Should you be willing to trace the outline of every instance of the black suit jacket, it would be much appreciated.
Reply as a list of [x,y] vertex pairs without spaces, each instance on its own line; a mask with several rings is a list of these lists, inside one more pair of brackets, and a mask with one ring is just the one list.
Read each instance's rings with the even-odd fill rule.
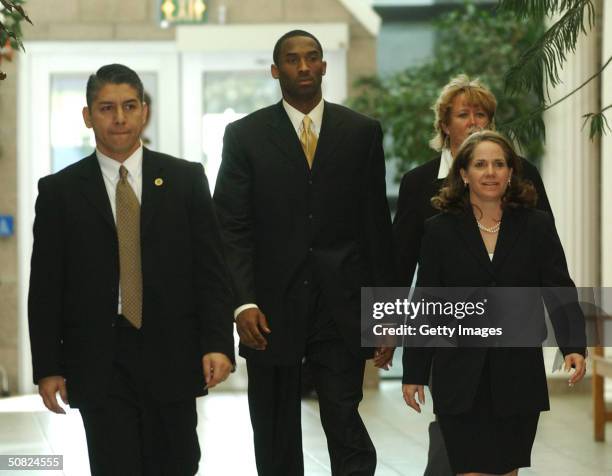
[[[431,204],[431,198],[436,196],[443,184],[444,179],[437,179],[441,158],[438,157],[406,173],[402,178],[397,205],[397,210],[394,218],[393,225],[396,271],[399,281],[398,286],[411,286],[421,246],[421,240],[423,236],[425,220],[439,213]],[[537,208],[552,213],[541,177],[536,167],[525,159],[521,158],[522,170],[522,177],[532,182],[538,194]]]
[[258,352],[242,345],[241,355],[264,362],[279,363],[296,363],[303,354],[307,331],[308,317],[301,287],[305,286],[303,272],[307,263],[311,263],[319,276],[321,288],[337,328],[351,349],[361,356],[372,352],[360,350],[360,286],[387,285],[392,282],[393,265],[390,215],[386,197],[385,170],[381,128],[378,122],[338,105],[326,102],[313,168],[309,170],[299,139],[280,101],[274,105],[255,112],[229,125],[225,130],[223,156],[214,196],[224,235],[235,294],[234,307],[247,303],[256,303],[268,319],[272,332],[268,337],[268,349]]
[[[143,379],[151,386],[153,395],[164,401],[178,400],[203,394],[203,373],[201,358],[207,352],[221,352],[233,359],[232,313],[229,278],[223,256],[221,240],[211,198],[202,166],[144,149],[142,171],[141,242],[143,286],[143,325],[141,331],[146,374]],[[36,210],[29,296],[29,319],[34,382],[46,376],[61,375],[66,377],[70,404],[75,407],[97,404],[109,388],[117,311],[119,278],[118,240],[110,203],[97,158],[94,154],[61,171],[40,180]],[[154,184],[161,178],[161,185]]]
[[[438,287],[475,287],[498,286],[545,287],[541,294],[535,293],[529,302],[516,302],[516,306],[528,313],[535,322],[531,329],[544,329],[544,313],[542,297],[546,303],[558,342],[580,343],[574,347],[560,347],[564,355],[575,352],[584,354],[586,342],[583,315],[577,303],[576,294],[569,305],[557,306],[561,299],[551,287],[575,287],[569,275],[564,254],[551,215],[540,210],[519,208],[505,210],[492,263],[472,213],[453,214],[441,213],[427,220],[420,254],[417,286]],[[541,347],[521,348],[425,348],[405,347],[403,362],[404,370],[403,383],[428,384],[431,370],[435,412],[444,414],[465,412],[470,408],[488,355],[489,359],[493,405],[499,414],[506,415],[535,412],[549,408],[545,371]]]

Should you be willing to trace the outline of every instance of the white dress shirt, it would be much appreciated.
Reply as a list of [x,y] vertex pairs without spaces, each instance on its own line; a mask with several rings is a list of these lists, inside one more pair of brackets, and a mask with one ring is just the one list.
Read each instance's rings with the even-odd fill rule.
[[[282,104],[299,138],[303,128],[303,120],[306,115],[292,106],[283,98]],[[316,136],[318,138],[320,134],[322,124],[324,105],[324,101],[322,98],[319,103],[307,114],[311,120],[311,130]],[[234,319],[244,310],[259,307],[254,303],[245,303],[234,310]]]
[[453,162],[453,158],[450,149],[444,148],[441,152],[441,158],[440,165],[437,178],[440,179],[444,179],[447,177]]
[[[298,137],[299,138],[301,134],[303,126],[303,120],[306,115],[292,106],[283,99],[282,102],[284,108],[295,130]],[[318,138],[320,134],[322,122],[324,106],[324,101],[322,98],[321,101],[307,114],[311,120],[311,130]]]
[[[119,170],[122,164],[128,171],[127,179],[135,194],[140,204],[141,203],[142,187],[142,171],[143,151],[142,144],[131,156],[121,163],[105,155],[96,148],[96,155],[99,163],[112,211],[113,217],[116,224],[116,188],[120,178]],[[121,314],[121,290],[119,286],[118,301],[118,314]]]

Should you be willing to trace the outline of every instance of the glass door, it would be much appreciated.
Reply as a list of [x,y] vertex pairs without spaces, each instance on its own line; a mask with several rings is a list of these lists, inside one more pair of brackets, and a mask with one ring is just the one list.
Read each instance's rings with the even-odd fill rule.
[[[201,162],[205,167],[211,188],[213,190],[220,164],[224,132],[226,125],[258,109],[274,104],[282,98],[278,82],[270,74],[271,52],[254,51],[250,52],[239,52],[215,53],[183,53],[182,83],[183,101],[182,105],[183,129],[182,143],[185,159]],[[346,96],[346,56],[344,50],[325,52],[328,63],[327,75],[323,79],[323,91],[325,99],[332,102],[342,102]]]
[[31,382],[31,365],[27,323],[27,295],[32,238],[31,231],[34,218],[34,205],[37,194],[37,182],[41,177],[58,171],[92,152],[95,144],[92,131],[84,126],[81,109],[86,105],[85,88],[88,76],[104,64],[123,63],[138,72],[151,98],[153,115],[144,135],[150,142],[151,147],[176,156],[181,155],[179,125],[179,56],[173,43],[157,42],[29,42],[27,52],[20,59],[18,99],[18,193],[19,197],[18,220],[20,231],[18,241],[20,278],[19,283],[19,334],[20,362],[19,391],[26,392],[33,390]]
[[[93,130],[86,128],[81,113],[84,103],[84,94],[89,74],[76,73],[51,73],[50,78],[50,134],[51,174],[56,172],[90,154],[95,149],[95,141]],[[144,86],[146,101],[150,103],[148,124],[143,134],[143,143],[148,147],[154,150],[158,150],[159,138],[159,115],[155,109],[159,99],[157,84],[157,74],[153,72],[144,72],[139,74]]]

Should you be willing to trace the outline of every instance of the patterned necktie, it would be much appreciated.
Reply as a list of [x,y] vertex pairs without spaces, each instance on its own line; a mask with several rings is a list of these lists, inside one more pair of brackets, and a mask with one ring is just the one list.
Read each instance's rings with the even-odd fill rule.
[[116,188],[116,223],[119,247],[120,281],[122,313],[128,321],[140,330],[142,323],[142,280],[140,234],[140,205],[136,196],[127,179],[128,170],[122,165],[119,170],[120,178]]
[[300,141],[306,157],[308,162],[309,168],[312,168],[312,166],[316,150],[318,140],[316,134],[311,130],[312,121],[310,117],[306,115],[303,119],[302,124],[302,130],[300,136]]

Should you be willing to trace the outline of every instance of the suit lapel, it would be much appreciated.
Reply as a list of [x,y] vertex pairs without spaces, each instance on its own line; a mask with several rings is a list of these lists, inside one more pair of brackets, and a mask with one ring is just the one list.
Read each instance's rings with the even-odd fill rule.
[[161,199],[165,189],[165,178],[163,172],[163,168],[156,154],[143,147],[142,180],[141,217],[141,237],[145,235],[148,227],[156,211],[158,210]]
[[437,195],[437,194],[444,185],[445,178],[438,178],[439,171],[441,160],[441,156],[437,157],[439,158],[433,159],[432,168],[433,175],[431,181],[431,189],[435,191],[431,196]]
[[522,214],[517,211],[518,210],[508,209],[504,211],[502,219],[498,238],[493,259],[493,266],[495,270],[499,269],[514,246],[524,226],[526,214]]
[[80,183],[81,191],[86,198],[101,215],[107,224],[115,231],[115,222],[113,216],[110,202],[102,174],[95,152],[85,159],[80,175],[81,179]]
[[481,236],[473,213],[466,212],[456,216],[455,224],[459,233],[465,242],[466,247],[476,260],[486,271],[492,275],[494,275],[493,265],[489,257],[484,243]]
[[329,162],[330,158],[336,147],[342,140],[346,133],[346,128],[342,128],[342,117],[333,109],[335,105],[325,102],[323,113],[322,123],[312,168],[312,174],[315,175]]
[[269,128],[269,139],[278,147],[281,152],[280,157],[289,164],[300,169],[307,168],[307,161],[298,137],[294,128],[283,106],[282,101],[277,104],[272,117],[268,124]]
[[[277,105],[274,115],[269,123],[270,129],[270,139],[282,152],[281,157],[293,166],[303,170],[307,170],[307,161],[298,137],[284,108],[281,101]],[[346,133],[346,129],[342,127],[342,119],[333,109],[333,105],[325,102],[321,127],[311,173],[316,174],[328,162],[331,155]]]

